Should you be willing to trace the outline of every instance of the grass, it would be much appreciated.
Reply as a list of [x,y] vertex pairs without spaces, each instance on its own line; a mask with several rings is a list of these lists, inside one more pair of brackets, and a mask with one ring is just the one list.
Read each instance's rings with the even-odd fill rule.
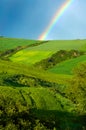
[[15,48],[19,46],[24,46],[33,44],[39,41],[33,40],[20,39],[10,38],[0,38],[0,51],[4,51]]
[[69,60],[64,61],[58,64],[52,68],[48,70],[48,71],[59,74],[70,74],[68,75],[73,74],[73,68],[75,67],[80,63],[86,61],[86,55],[82,55],[84,56],[80,56],[80,57]]
[[58,74],[60,75],[54,74],[53,74],[49,72],[44,71],[37,68],[32,67],[28,67],[27,65],[14,63],[7,61],[0,60],[0,77],[5,76],[5,77],[10,75],[11,76],[18,74],[20,75],[24,74],[23,75],[36,78],[46,81],[56,83],[62,84],[63,82],[63,84],[69,82],[67,81],[71,80],[71,76],[67,75],[60,74],[62,75]]
[[31,65],[42,60],[43,59],[45,59],[53,54],[53,52],[49,51],[29,51],[24,50],[20,51],[13,55],[9,58],[11,61],[22,63],[28,63],[26,64]]
[[[60,93],[55,93],[51,88],[47,87],[43,86],[45,87],[37,86],[39,87],[24,87],[26,86],[20,87],[15,87],[10,84],[10,86],[0,86],[0,91],[2,96],[10,98],[11,96],[11,100],[16,102],[20,102],[24,104],[25,103],[29,105],[30,106],[34,107],[38,109],[49,110],[59,110],[66,111],[64,110],[70,111],[70,110],[74,109],[74,104],[68,99],[60,95]],[[41,79],[41,81],[44,81],[52,83],[64,84],[71,79],[71,76],[63,75],[52,74],[52,73],[41,70],[39,70],[35,68],[31,68],[26,65],[22,64],[18,64],[12,63],[14,62],[0,60],[0,83],[3,82],[3,79],[7,79],[9,77],[15,76],[16,74],[21,75],[23,74],[27,76],[34,77],[37,79]],[[61,107],[64,106],[64,108]],[[71,108],[72,106],[72,109]]]
[[[70,101],[62,96],[58,93],[57,92],[56,97],[54,91],[50,88],[38,86],[39,87],[24,87],[26,86],[20,87],[15,87],[10,84],[10,86],[0,86],[0,91],[2,95],[2,96],[10,98],[11,96],[12,101],[20,102],[24,104],[24,103],[28,104],[28,105],[33,107],[33,106],[37,108],[37,109],[52,110],[64,110],[67,109],[69,111],[72,105],[74,109],[74,107],[71,101]],[[51,84],[54,83],[63,84],[70,79],[72,78],[66,75],[57,75],[41,70],[39,70],[35,68],[31,68],[26,65],[22,64],[18,64],[12,63],[14,62],[0,60],[0,83],[3,82],[3,79],[7,79],[9,76],[10,78],[14,75],[19,74],[17,75],[21,75],[23,74],[27,76],[36,78],[37,79],[41,79],[41,81],[51,82]],[[62,108],[62,104],[66,106],[64,108],[64,109]],[[66,104],[65,103],[69,104],[69,106],[65,105]],[[60,101],[61,98],[61,103]]]
[[49,41],[45,44],[40,45],[36,47],[27,48],[26,50],[37,50],[44,51],[42,50],[47,51],[55,51],[53,52],[60,50],[67,50],[76,49],[77,50],[82,48],[82,46],[86,45],[86,40],[52,40],[50,41]]
[[63,40],[60,40],[56,41],[49,41],[44,44],[43,44],[36,46],[27,48],[20,51],[10,57],[10,60],[14,62],[25,63],[29,65],[36,64],[34,63],[40,62],[40,61],[49,57],[54,53],[59,50],[68,50],[75,49],[79,49],[84,45],[86,44],[86,40],[67,40],[61,41]]
[[84,44],[81,48],[81,49],[79,50],[84,51],[86,52],[86,44]]

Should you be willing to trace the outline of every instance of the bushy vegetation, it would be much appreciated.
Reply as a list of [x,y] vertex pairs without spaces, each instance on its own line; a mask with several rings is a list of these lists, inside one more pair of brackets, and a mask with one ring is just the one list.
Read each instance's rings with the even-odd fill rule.
[[[63,61],[67,61],[66,60],[75,58],[80,57],[80,56],[85,54],[85,52],[83,52],[75,50],[65,51],[67,50],[62,50],[58,51],[56,53],[52,54],[52,56],[48,58],[36,63],[35,66],[39,67],[39,68],[43,69],[47,70],[45,69],[54,68],[50,70],[53,70],[56,68],[53,66],[57,65],[57,67],[59,63]],[[58,73],[57,70],[56,72]],[[52,72],[54,71],[50,71]],[[58,70],[58,67],[57,68]]]
[[68,95],[70,99],[77,104],[77,112],[79,109],[79,112],[83,114],[84,113],[86,113],[86,62],[84,62],[82,63],[75,68],[74,71],[74,76],[72,80],[68,89],[69,90],[66,90],[67,97]]

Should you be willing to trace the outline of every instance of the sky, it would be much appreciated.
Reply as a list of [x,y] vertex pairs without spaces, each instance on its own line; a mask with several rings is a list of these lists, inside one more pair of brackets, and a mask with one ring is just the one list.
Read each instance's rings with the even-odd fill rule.
[[[0,0],[0,36],[10,37],[15,38],[34,39],[38,39],[38,38],[45,30],[49,24],[53,17],[56,12],[66,0]],[[86,0],[72,0],[73,2],[72,1],[69,7],[68,7],[60,18],[58,22],[56,22],[56,23],[51,30],[45,40],[49,40],[68,39],[86,39]]]

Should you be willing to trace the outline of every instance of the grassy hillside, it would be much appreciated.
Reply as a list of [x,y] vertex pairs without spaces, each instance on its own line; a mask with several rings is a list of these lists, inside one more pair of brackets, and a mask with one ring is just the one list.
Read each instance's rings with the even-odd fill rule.
[[52,40],[50,42],[49,40],[46,44],[40,45],[36,47],[27,48],[26,50],[37,50],[41,51],[39,50],[44,51],[54,51],[54,52],[58,50],[69,50],[73,49],[77,50],[81,49],[82,46],[86,45],[86,40],[54,40],[56,41]]
[[[35,130],[35,127],[39,130],[42,128],[45,130],[50,130],[55,128],[59,130],[61,130],[69,128],[69,130],[76,129],[74,130],[85,128],[85,123],[84,116],[86,108],[84,107],[85,101],[84,95],[81,94],[84,94],[80,91],[81,95],[77,95],[76,93],[72,94],[73,97],[76,97],[76,102],[78,99],[79,103],[75,102],[75,98],[73,99],[67,94],[71,94],[71,89],[75,90],[73,86],[72,88],[67,84],[71,84],[72,80],[69,76],[63,75],[57,75],[47,72],[40,70],[40,71],[34,68],[30,68],[24,65],[20,64],[15,64],[8,61],[2,61],[1,59],[0,64],[0,93],[0,123],[2,123],[0,126],[1,129],[6,128],[3,130],[10,130],[10,128],[16,130],[22,129],[27,129],[29,128]],[[83,80],[79,80],[79,82],[83,81]],[[78,92],[78,89],[75,91]],[[85,71],[86,73],[86,68]],[[41,124],[38,123],[40,122]],[[84,79],[84,75],[83,78]],[[74,86],[74,82],[73,85]]]
[[[24,79],[26,82],[26,78],[28,81],[28,85],[31,81],[30,82],[28,78],[34,77],[33,78],[32,80],[34,80],[34,78],[36,79],[40,79],[41,81],[50,82],[61,84],[63,83],[63,84],[68,82],[68,80],[71,80],[71,76],[67,75],[60,74],[62,75],[53,74],[49,72],[44,71],[33,67],[29,67],[23,64],[17,64],[7,61],[0,60],[0,78],[2,81],[4,77],[6,79],[7,77],[8,81],[6,82],[10,82],[9,79],[9,77],[12,77],[16,75],[21,75],[25,76],[25,80],[24,78],[24,76],[22,80]],[[5,85],[5,82],[4,83]]]
[[58,64],[52,68],[48,70],[51,72],[59,74],[73,74],[73,70],[75,66],[76,67],[79,63],[84,62],[86,62],[86,55],[82,55],[84,56],[81,56],[77,58],[72,59],[64,61]]
[[27,63],[29,65],[39,62],[44,59],[48,58],[49,57],[57,51],[62,50],[69,50],[74,49],[78,50],[81,49],[82,46],[86,44],[86,40],[66,40],[62,41],[49,41],[44,44],[42,44],[40,45],[27,48],[20,51],[10,57],[10,60],[16,62],[23,63]]
[[0,36],[0,51],[4,51],[15,48],[19,46],[24,46],[36,43],[37,42],[39,41],[33,40],[20,39],[10,38],[3,38],[5,37],[1,38]]
[[[86,128],[86,63],[84,63],[78,67],[76,67],[80,63],[86,61],[85,48],[86,44],[86,40],[77,40],[45,41],[41,41],[18,39],[0,38],[0,95],[0,130],[85,130]],[[45,71],[43,67],[47,68],[47,70],[49,66],[54,68]],[[72,70],[75,66],[76,68],[74,75],[72,72]],[[79,51],[83,50],[84,52]],[[39,64],[34,64],[37,63]]]

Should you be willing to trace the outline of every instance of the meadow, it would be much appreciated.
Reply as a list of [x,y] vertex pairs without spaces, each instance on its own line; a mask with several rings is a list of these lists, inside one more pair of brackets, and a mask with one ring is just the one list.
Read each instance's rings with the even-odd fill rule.
[[48,41],[44,44],[38,45],[39,46],[28,47],[25,49],[19,51],[15,54],[10,57],[10,60],[16,62],[23,63],[23,62],[29,65],[31,65],[41,61],[41,60],[45,59],[49,57],[53,54],[60,50],[70,50],[74,49],[75,50],[79,50],[86,44],[86,40],[73,40],[67,41],[69,40],[61,41],[57,40],[59,41]]
[[12,38],[8,38],[0,37],[0,51],[5,51],[11,49],[13,49],[19,46],[24,46],[33,44],[39,41],[33,40],[20,39]]
[[52,40],[50,41],[49,41],[45,44],[40,45],[35,47],[28,48],[25,50],[35,50],[48,51],[54,51],[55,52],[59,50],[72,50],[73,49],[78,50],[82,48],[83,46],[83,49],[86,44],[86,40]]

